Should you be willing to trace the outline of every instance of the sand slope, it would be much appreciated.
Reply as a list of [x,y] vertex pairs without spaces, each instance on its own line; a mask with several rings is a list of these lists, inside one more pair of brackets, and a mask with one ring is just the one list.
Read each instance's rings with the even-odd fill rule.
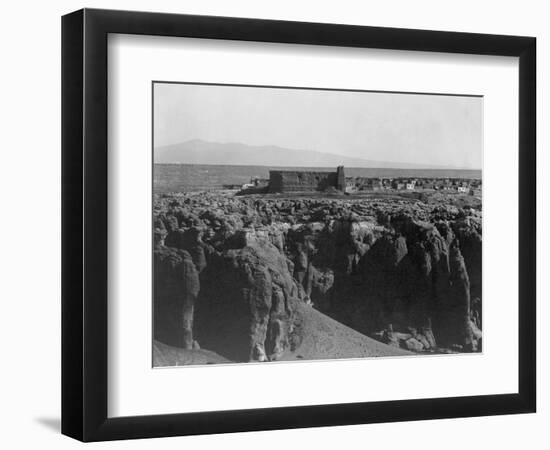
[[153,343],[153,366],[156,367],[170,366],[191,365],[201,365],[227,363],[232,362],[225,358],[211,351],[202,349],[198,350],[187,350],[167,345],[155,340]]
[[398,348],[389,346],[364,335],[342,324],[307,305],[297,302],[296,309],[298,333],[302,336],[302,341],[294,351],[287,350],[280,360],[286,361],[295,360],[305,360],[373,357],[388,356],[413,355],[409,352]]

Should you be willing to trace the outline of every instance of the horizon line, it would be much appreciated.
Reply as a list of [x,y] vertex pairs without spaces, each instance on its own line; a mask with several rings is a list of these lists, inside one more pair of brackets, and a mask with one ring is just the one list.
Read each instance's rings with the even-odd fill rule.
[[[287,166],[275,165],[241,164],[224,164],[202,163],[165,162],[157,162],[153,161],[153,165],[182,165],[205,166],[230,166],[255,167],[296,168],[325,168],[338,167],[338,165],[322,166],[315,166],[291,165]],[[440,167],[436,168],[424,167],[409,168],[401,167],[375,167],[353,166],[343,164],[339,164],[345,168],[360,169],[398,170],[421,170],[444,171],[452,170],[463,171],[477,171],[482,172],[483,168]]]

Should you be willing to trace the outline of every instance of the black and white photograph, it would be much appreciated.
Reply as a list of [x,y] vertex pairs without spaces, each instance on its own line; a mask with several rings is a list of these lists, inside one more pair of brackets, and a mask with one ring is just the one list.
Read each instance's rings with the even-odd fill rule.
[[550,374],[550,232],[550,153],[550,128],[539,114],[550,109],[550,32],[546,3],[534,0],[515,2],[466,0],[449,6],[437,0],[377,2],[310,0],[268,2],[250,0],[166,1],[32,1],[3,3],[2,40],[2,213],[2,360],[0,449],[81,450],[86,442],[94,449],[331,450],[347,447],[414,450],[549,449],[550,390],[543,387]]
[[365,91],[293,87],[208,84],[167,81],[152,82],[153,236],[153,367],[260,362],[282,362],[473,353],[483,351],[482,236],[483,96],[453,94]]

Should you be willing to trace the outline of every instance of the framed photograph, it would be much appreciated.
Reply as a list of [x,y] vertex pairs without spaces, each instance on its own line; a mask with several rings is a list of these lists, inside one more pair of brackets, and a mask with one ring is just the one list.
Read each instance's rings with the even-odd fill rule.
[[83,441],[92,441],[536,412],[535,228],[536,210],[536,42],[535,38],[343,25],[84,9],[62,17],[62,239],[62,433]]

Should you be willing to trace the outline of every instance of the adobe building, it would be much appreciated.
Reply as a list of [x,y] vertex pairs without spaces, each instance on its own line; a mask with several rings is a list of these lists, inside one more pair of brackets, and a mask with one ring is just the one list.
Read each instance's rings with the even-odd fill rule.
[[346,183],[344,170],[344,166],[338,166],[335,172],[313,171],[299,171],[271,170],[269,173],[269,187],[268,191],[272,193],[297,192],[302,192],[323,191],[331,187],[337,190],[344,192],[346,188]]

